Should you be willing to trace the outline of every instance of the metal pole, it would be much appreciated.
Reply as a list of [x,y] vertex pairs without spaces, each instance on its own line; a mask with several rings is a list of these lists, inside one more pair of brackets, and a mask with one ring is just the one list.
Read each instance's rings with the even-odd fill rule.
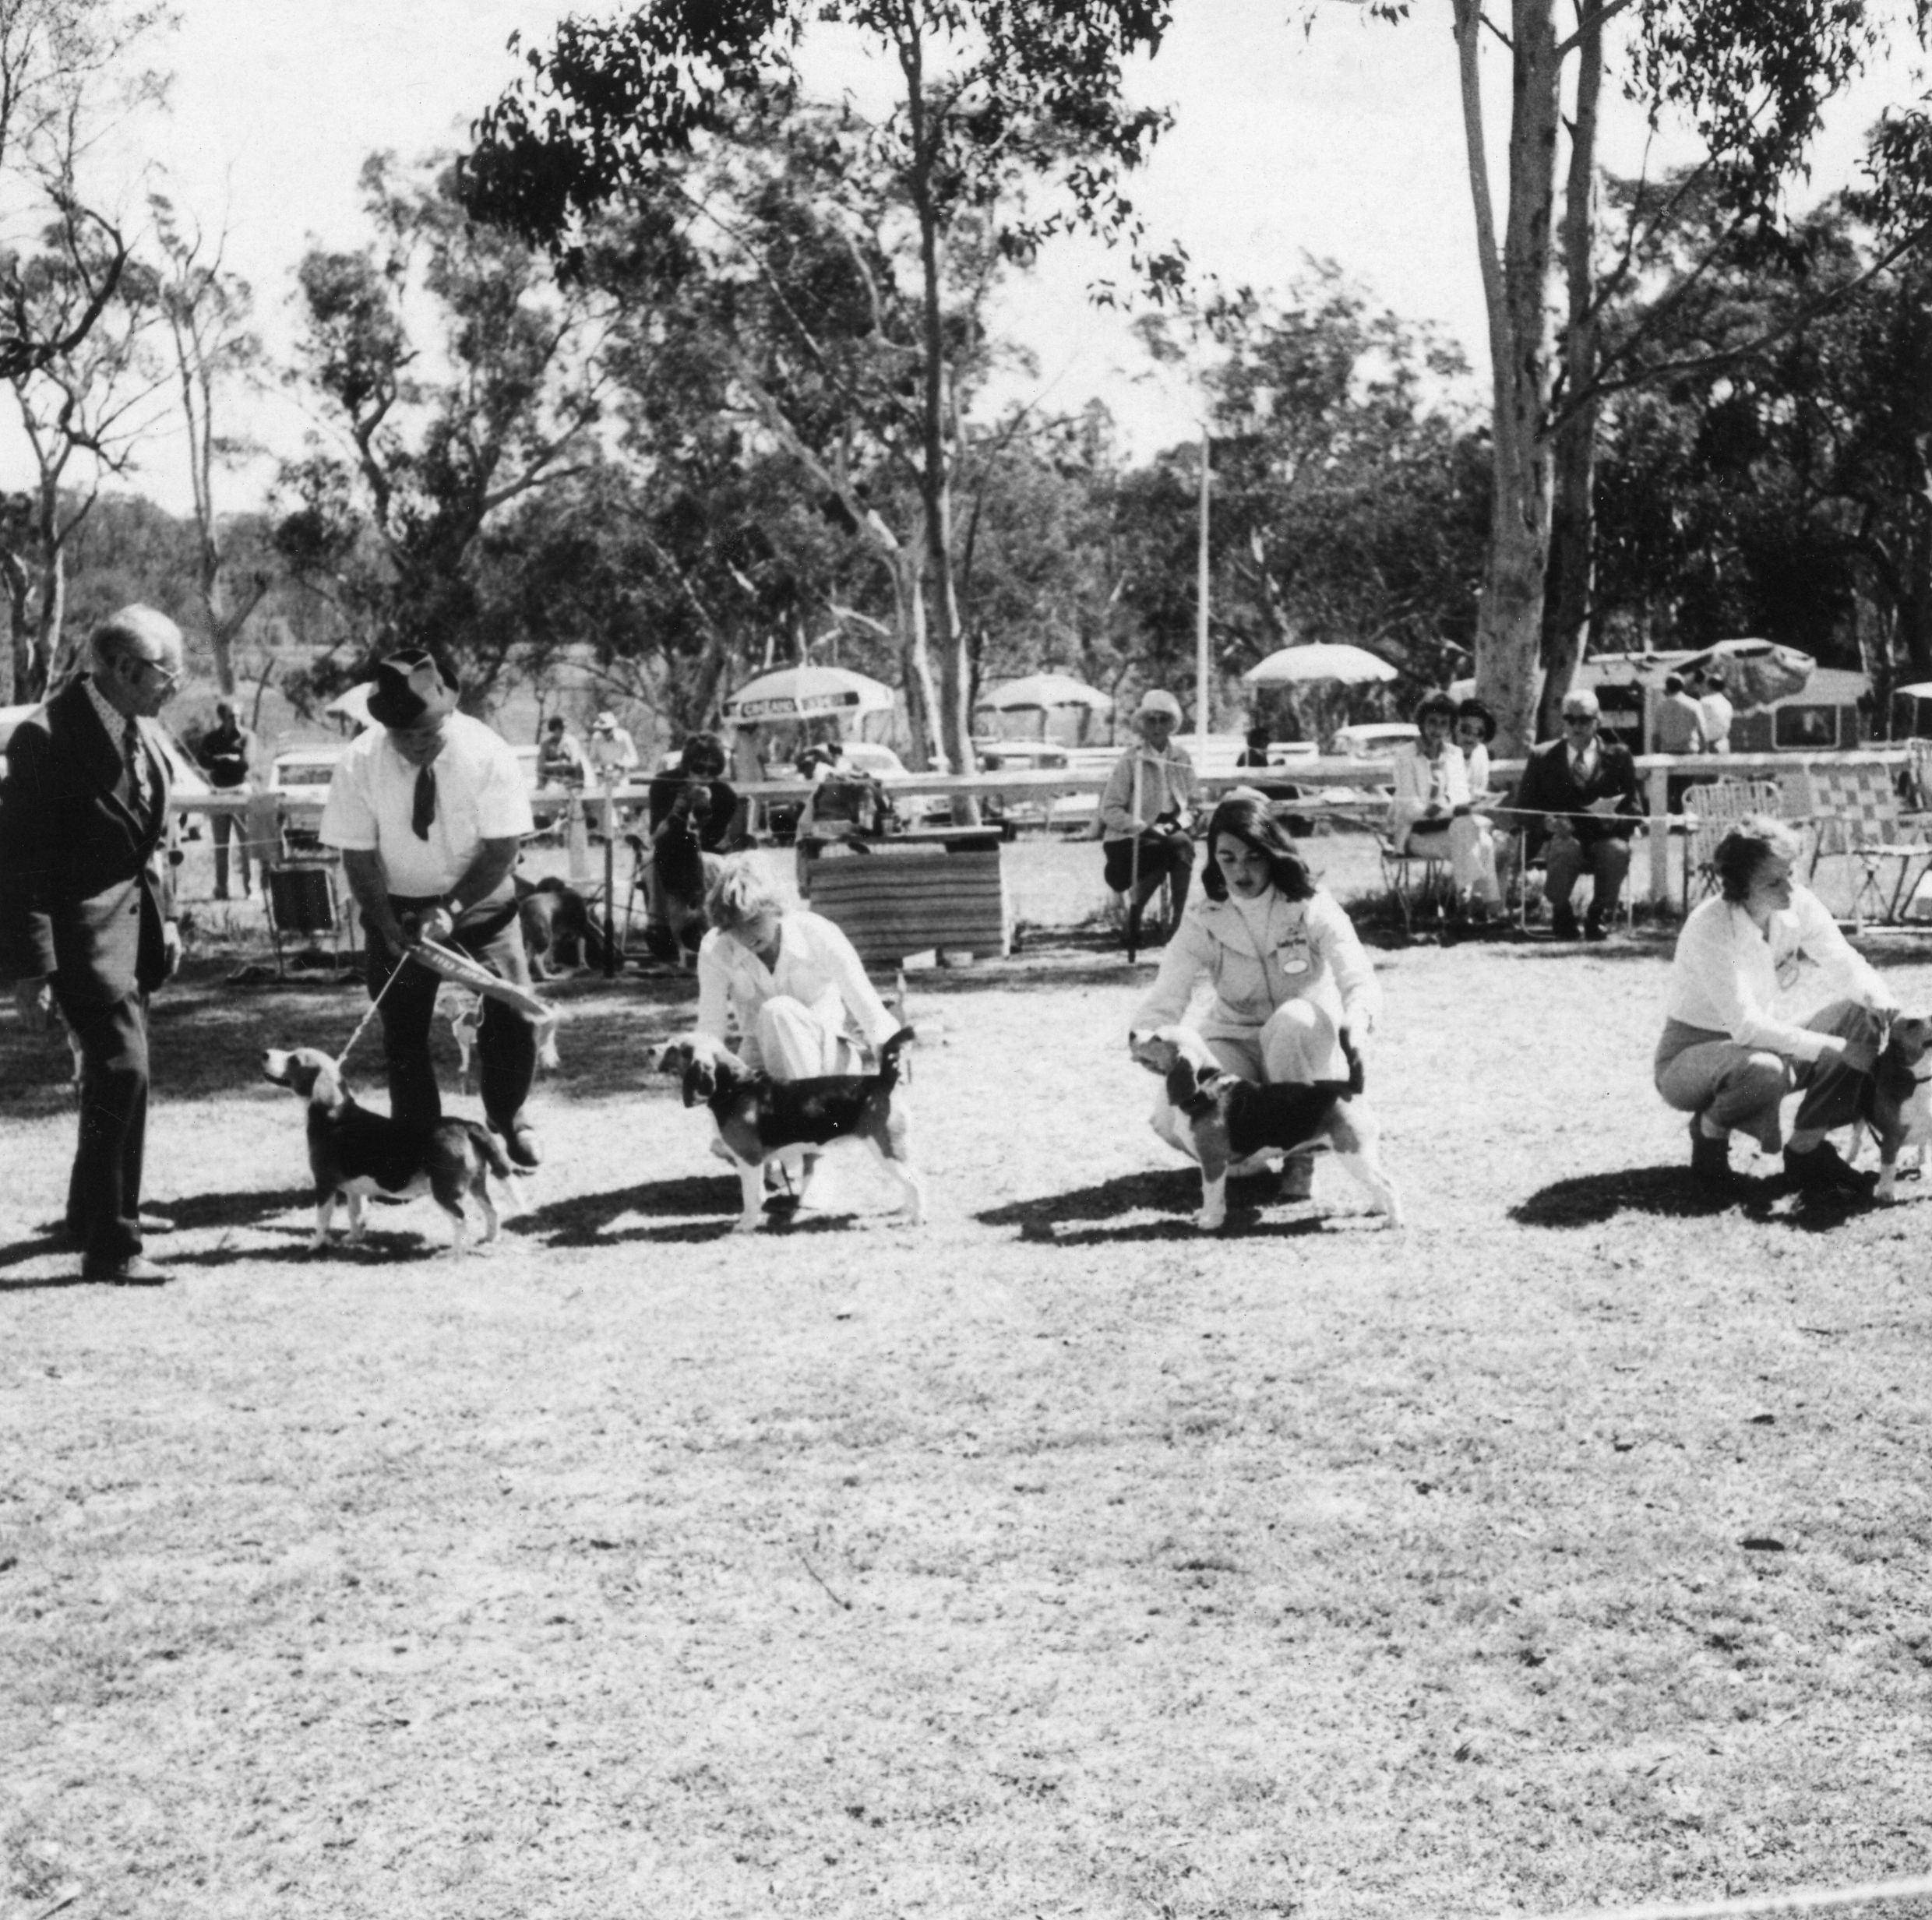
[[1204,422],[1201,438],[1198,516],[1197,702],[1197,755],[1204,760],[1210,721],[1209,664],[1210,563],[1209,537],[1210,519],[1211,439]]
[[1136,960],[1140,928],[1138,889],[1141,832],[1141,816],[1143,793],[1143,766],[1140,742],[1137,738],[1134,747],[1133,775],[1131,794],[1133,837],[1131,848],[1126,941],[1127,957],[1130,964]]
[[615,784],[608,770],[604,782],[605,801],[605,865],[604,888],[605,895],[604,974],[606,981],[614,979],[617,972],[615,928],[615,844],[618,826],[614,799]]

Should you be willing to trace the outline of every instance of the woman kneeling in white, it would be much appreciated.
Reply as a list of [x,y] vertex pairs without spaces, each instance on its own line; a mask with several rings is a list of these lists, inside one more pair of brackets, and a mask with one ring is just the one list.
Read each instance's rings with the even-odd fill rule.
[[[1862,1081],[1874,1066],[1884,1014],[1896,1011],[1897,1002],[1880,976],[1847,944],[1827,907],[1791,876],[1800,848],[1796,835],[1779,821],[1761,816],[1741,822],[1721,840],[1712,857],[1722,892],[1699,905],[1685,921],[1676,944],[1667,990],[1665,1027],[1653,1060],[1655,1087],[1668,1104],[1690,1115],[1692,1171],[1714,1187],[1729,1183],[1729,1136],[1736,1130],[1755,1139],[1768,1154],[1784,1146],[1785,1170],[1800,1190],[1856,1197],[1869,1191],[1874,1178],[1849,1168],[1825,1136],[1857,1118]],[[1839,995],[1802,1020],[1778,1005],[1814,971]],[[1789,1092],[1804,1091],[1787,1143],[1781,1130],[1781,1101]]]
[[[740,855],[724,861],[706,893],[709,930],[699,947],[697,1033],[732,1049],[753,1069],[781,1081],[862,1071],[863,1062],[848,1030],[852,1027],[876,1052],[901,1026],[871,983],[851,943],[836,924],[803,907],[788,907],[749,857]],[[817,1156],[800,1154],[808,1175]],[[727,1037],[734,1019],[738,1030],[735,1041]]]
[[[1132,1016],[1130,1032],[1180,1022],[1199,984],[1211,982],[1215,998],[1198,1027],[1204,1040],[1226,1070],[1253,1083],[1306,1083],[1349,1076],[1338,1034],[1344,1025],[1362,1054],[1381,1013],[1380,986],[1346,913],[1327,892],[1317,889],[1302,856],[1262,797],[1236,791],[1222,799],[1210,822],[1202,890],[1166,947],[1153,988]],[[1162,1090],[1150,1122],[1163,1140],[1191,1156],[1189,1132]],[[1284,1168],[1282,1198],[1305,1200],[1311,1193],[1312,1157],[1306,1152],[1289,1157]]]
[[[697,1032],[733,1049],[749,1066],[781,1080],[860,1071],[857,1050],[847,1036],[849,1022],[875,1051],[900,1027],[868,978],[848,939],[834,923],[803,907],[790,908],[747,856],[724,861],[706,896],[710,929],[699,947]],[[739,1032],[735,1045],[727,1038],[732,1016]]]

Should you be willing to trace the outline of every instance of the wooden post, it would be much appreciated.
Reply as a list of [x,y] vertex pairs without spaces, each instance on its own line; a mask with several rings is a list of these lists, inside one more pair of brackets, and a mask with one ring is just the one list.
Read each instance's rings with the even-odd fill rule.
[[1669,898],[1669,824],[1668,798],[1668,773],[1665,767],[1655,766],[1648,774],[1648,805],[1650,842],[1648,898],[1653,907],[1662,907]]

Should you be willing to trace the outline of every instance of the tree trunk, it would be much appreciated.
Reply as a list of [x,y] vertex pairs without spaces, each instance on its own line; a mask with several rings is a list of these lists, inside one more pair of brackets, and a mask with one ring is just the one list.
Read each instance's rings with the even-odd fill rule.
[[0,548],[0,576],[3,576],[9,618],[9,641],[3,655],[0,655],[0,704],[23,703],[29,696],[33,678],[32,639],[27,611],[30,580],[26,568],[15,553]]
[[911,739],[909,750],[912,771],[929,771],[933,766],[938,703],[933,684],[927,635],[920,555],[909,548],[897,556],[892,571],[902,685]]
[[1549,353],[1546,298],[1550,259],[1559,100],[1552,0],[1514,0],[1513,9],[1513,104],[1508,152],[1509,199],[1503,248],[1498,255],[1488,184],[1477,70],[1478,37],[1483,29],[1479,0],[1455,0],[1455,32],[1461,70],[1465,136],[1481,254],[1493,382],[1492,519],[1476,636],[1476,692],[1498,716],[1500,752],[1521,752],[1533,738],[1550,512],[1548,422]]
[[1580,28],[1574,115],[1572,122],[1563,238],[1568,312],[1564,342],[1567,407],[1560,417],[1553,441],[1554,492],[1543,640],[1544,678],[1537,731],[1541,738],[1558,734],[1560,706],[1588,649],[1593,600],[1594,537],[1594,462],[1599,408],[1593,400],[1585,400],[1597,370],[1599,330],[1593,268],[1595,231],[1594,155],[1603,64],[1601,19],[1586,0],[1578,0],[1586,16]]
[[[908,107],[915,159],[910,185],[918,224],[922,282],[922,322],[923,357],[921,425],[920,491],[924,513],[927,579],[933,595],[939,671],[938,746],[952,771],[971,776],[975,770],[970,738],[970,665],[960,614],[952,550],[950,467],[947,455],[945,364],[939,253],[939,219],[931,192],[932,149],[926,124],[922,86],[922,54],[916,27],[910,27],[901,43],[901,64],[908,81]],[[953,818],[959,825],[977,825],[980,818],[977,798],[963,791],[953,795]]]
[[44,697],[59,690],[77,669],[78,664],[66,658],[65,622],[65,573],[64,547],[56,536],[47,544],[40,570],[34,648],[34,697]]

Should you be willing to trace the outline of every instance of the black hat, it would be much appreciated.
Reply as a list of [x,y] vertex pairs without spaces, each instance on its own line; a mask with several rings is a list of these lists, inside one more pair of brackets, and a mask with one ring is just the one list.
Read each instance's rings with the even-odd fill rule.
[[438,713],[447,712],[453,706],[457,684],[427,649],[402,649],[376,663],[368,708],[371,719],[389,728],[405,728],[415,724],[434,708]]

